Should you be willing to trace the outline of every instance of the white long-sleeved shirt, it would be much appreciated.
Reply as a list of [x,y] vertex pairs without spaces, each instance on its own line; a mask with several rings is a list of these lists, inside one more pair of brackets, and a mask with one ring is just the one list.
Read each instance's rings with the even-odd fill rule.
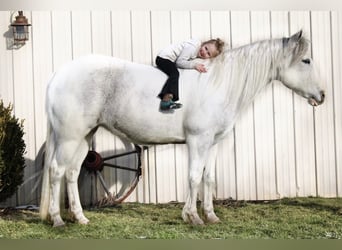
[[193,69],[195,66],[196,62],[192,61],[197,57],[200,47],[201,47],[201,41],[198,39],[190,39],[190,40],[182,42],[183,43],[173,44],[169,45],[158,53],[158,56],[162,58],[167,59],[171,61],[176,63],[177,67],[187,69]]

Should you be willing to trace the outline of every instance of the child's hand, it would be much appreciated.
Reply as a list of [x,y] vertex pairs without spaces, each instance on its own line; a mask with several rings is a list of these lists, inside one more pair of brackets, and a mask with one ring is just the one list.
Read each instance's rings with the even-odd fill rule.
[[204,64],[196,64],[195,67],[196,70],[202,73],[208,72],[207,71],[207,69],[206,69]]

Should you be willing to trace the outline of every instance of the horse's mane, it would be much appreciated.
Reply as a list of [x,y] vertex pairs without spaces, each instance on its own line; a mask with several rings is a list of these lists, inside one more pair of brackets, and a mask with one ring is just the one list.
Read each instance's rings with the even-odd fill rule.
[[243,107],[249,104],[266,84],[277,78],[277,70],[284,65],[284,58],[291,58],[291,64],[302,58],[307,51],[309,44],[308,40],[303,37],[295,48],[291,49],[286,48],[286,38],[280,39],[273,39],[265,40],[246,45],[233,49],[226,46],[221,54],[213,60],[210,67],[207,93],[212,93],[214,91],[219,91],[225,93],[224,100],[225,106],[236,106],[231,108]]

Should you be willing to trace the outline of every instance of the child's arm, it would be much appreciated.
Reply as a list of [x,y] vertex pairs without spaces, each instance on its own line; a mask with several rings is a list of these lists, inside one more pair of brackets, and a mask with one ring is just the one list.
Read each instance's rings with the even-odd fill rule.
[[198,46],[200,45],[200,41],[198,41],[198,44],[190,42],[186,43],[183,49],[177,59],[175,63],[176,63],[177,67],[185,69],[195,69],[200,72],[202,73],[207,72],[207,71],[204,64],[200,63],[199,62],[193,59],[197,58],[198,48],[199,50]]
[[189,44],[186,44],[178,57],[175,63],[176,63],[177,67],[185,69],[195,69],[196,64],[198,64],[192,59],[195,59],[197,55],[197,49],[193,44],[187,43]]
[[195,69],[200,72],[202,73],[207,72],[207,71],[204,64],[200,63],[199,63],[195,60],[194,59],[197,51],[196,49],[192,51],[192,48],[188,46],[188,49],[186,46],[185,48],[177,59],[176,62],[177,67],[185,69]]

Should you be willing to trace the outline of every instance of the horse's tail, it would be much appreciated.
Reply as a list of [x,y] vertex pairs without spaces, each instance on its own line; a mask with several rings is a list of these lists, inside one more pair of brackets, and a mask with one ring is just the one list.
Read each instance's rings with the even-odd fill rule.
[[[52,163],[54,157],[55,151],[55,145],[56,145],[54,133],[49,116],[48,103],[48,99],[47,97],[46,104],[46,108],[48,115],[47,128],[47,132],[45,146],[44,163],[43,176],[41,192],[40,208],[39,210],[41,219],[46,220],[48,216],[49,205],[50,197],[50,167]],[[51,83],[55,75],[54,73],[49,81],[49,84]],[[48,84],[47,92],[46,93],[48,97],[48,92],[49,86]]]
[[48,120],[47,127],[47,132],[45,148],[45,155],[44,164],[43,177],[41,193],[40,210],[40,216],[43,220],[47,219],[49,206],[50,196],[50,169],[55,151],[55,141],[52,128],[50,123]]

